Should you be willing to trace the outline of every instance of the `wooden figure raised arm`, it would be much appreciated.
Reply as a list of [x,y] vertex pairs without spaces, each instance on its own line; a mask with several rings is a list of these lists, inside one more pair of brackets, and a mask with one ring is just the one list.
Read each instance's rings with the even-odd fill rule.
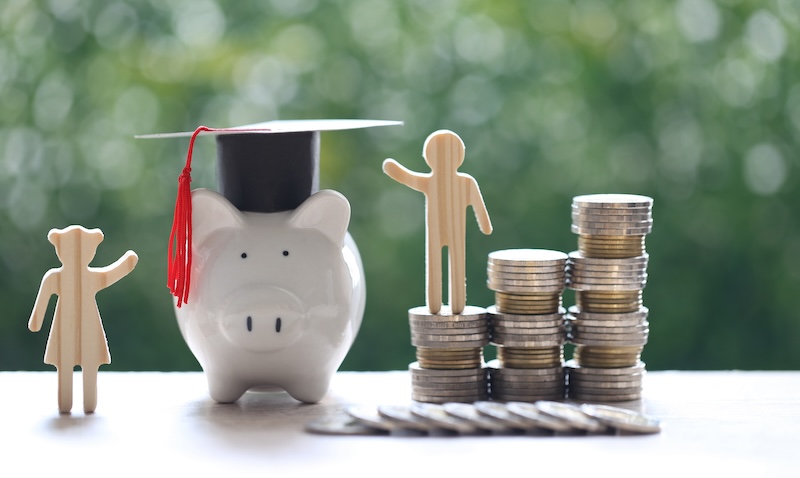
[[56,366],[58,378],[58,403],[60,412],[69,413],[72,407],[72,379],[74,366],[81,366],[84,391],[84,411],[90,413],[95,410],[97,399],[97,373],[100,365],[110,363],[110,355],[105,334],[95,298],[97,292],[113,284],[132,271],[138,261],[138,257],[133,251],[129,251],[111,265],[101,268],[88,267],[104,237],[100,229],[88,229],[73,225],[62,230],[52,229],[48,234],[48,241],[53,244],[62,267],[49,270],[44,276],[28,324],[30,331],[37,332],[41,329],[48,303],[52,295],[58,296],[45,353],[44,362]]
[[492,225],[477,182],[472,176],[457,171],[465,157],[465,146],[457,134],[447,130],[438,130],[427,137],[423,149],[423,157],[431,169],[431,173],[418,173],[409,170],[392,159],[385,159],[382,170],[393,179],[425,195],[426,203],[426,303],[431,313],[438,314],[442,306],[442,248],[448,247],[449,289],[449,300],[452,313],[457,314],[462,312],[466,304],[465,250],[466,208],[472,206],[481,231],[485,234],[492,234]]

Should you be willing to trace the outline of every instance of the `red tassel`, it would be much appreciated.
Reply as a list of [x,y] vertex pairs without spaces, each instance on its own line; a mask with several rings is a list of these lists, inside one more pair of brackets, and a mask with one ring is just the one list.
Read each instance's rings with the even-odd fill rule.
[[192,204],[190,184],[191,180],[191,165],[194,143],[197,136],[202,132],[240,131],[245,132],[271,131],[267,128],[237,129],[213,128],[201,126],[195,130],[190,139],[185,166],[178,179],[178,188],[173,220],[168,247],[168,280],[167,285],[171,292],[177,299],[177,308],[187,303],[191,281],[192,255]]

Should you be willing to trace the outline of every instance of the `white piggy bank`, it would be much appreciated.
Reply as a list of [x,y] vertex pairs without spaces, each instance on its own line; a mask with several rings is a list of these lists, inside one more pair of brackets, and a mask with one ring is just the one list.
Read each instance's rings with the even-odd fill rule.
[[362,321],[365,303],[365,288],[363,268],[358,250],[347,230],[350,217],[350,204],[342,194],[329,190],[319,191],[294,210],[274,213],[241,212],[219,193],[199,188],[193,192],[193,263],[188,303],[175,310],[182,335],[206,374],[211,397],[218,402],[233,402],[251,388],[267,386],[281,388],[301,402],[316,403],[328,392],[330,382],[352,344]]

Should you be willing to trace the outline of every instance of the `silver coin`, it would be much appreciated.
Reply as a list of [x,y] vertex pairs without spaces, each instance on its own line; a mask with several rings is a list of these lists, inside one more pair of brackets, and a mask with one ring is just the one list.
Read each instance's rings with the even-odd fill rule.
[[626,396],[636,394],[641,394],[643,390],[643,386],[616,389],[602,388],[592,388],[581,386],[575,385],[570,385],[569,390],[570,395],[576,394],[578,396],[583,396],[587,394],[600,397],[611,397]]
[[485,309],[474,306],[465,306],[462,312],[458,314],[452,314],[451,309],[449,305],[443,305],[439,313],[434,314],[429,310],[427,306],[420,306],[412,308],[408,311],[409,319],[424,320],[422,321],[441,320],[453,321],[462,320],[478,320],[485,315]]
[[564,263],[568,257],[564,252],[542,249],[509,249],[491,252],[488,256],[488,260],[493,263],[500,264],[518,264],[535,265],[557,264]]
[[379,414],[376,407],[364,405],[355,405],[347,408],[346,412],[350,416],[365,425],[374,428],[385,431],[392,431],[401,428],[410,428],[408,427],[404,427],[395,421],[390,420]]
[[533,403],[542,400],[549,400],[556,401],[565,399],[566,393],[557,392],[549,393],[512,393],[505,391],[499,391],[496,393],[492,394],[492,399],[501,402],[526,402]]
[[584,413],[579,406],[567,403],[552,401],[540,401],[535,403],[536,408],[544,414],[553,417],[558,418],[567,422],[574,428],[591,432],[600,432],[606,430],[606,425]]
[[641,305],[638,310],[634,312],[618,313],[594,313],[582,311],[578,306],[569,306],[568,313],[576,319],[587,320],[597,319],[602,320],[613,320],[642,319],[646,319],[649,313],[649,308]]
[[504,332],[511,331],[518,331],[525,333],[540,333],[547,334],[558,333],[564,330],[566,322],[562,316],[560,320],[546,321],[511,321],[499,319],[491,323],[491,330],[500,330]]
[[486,392],[468,396],[456,397],[447,396],[445,397],[434,395],[430,395],[415,393],[412,392],[411,399],[416,402],[425,403],[434,403],[441,404],[450,402],[467,403],[472,403],[483,400],[488,400],[489,395],[488,391]]
[[625,402],[639,400],[641,399],[641,393],[626,395],[600,395],[584,393],[578,393],[574,395],[570,393],[568,398],[578,401],[583,401],[601,403],[606,403]]
[[473,405],[478,413],[494,420],[502,424],[507,427],[514,429],[528,430],[534,428],[538,428],[538,424],[534,421],[511,413],[504,404],[491,401],[476,401]]
[[630,340],[626,341],[620,340],[606,340],[590,339],[579,337],[575,338],[570,338],[568,342],[575,345],[595,346],[616,347],[643,346],[647,344],[648,339]]
[[409,364],[409,369],[411,373],[421,376],[428,376],[432,377],[436,376],[443,377],[472,376],[479,377],[486,376],[488,372],[488,368],[484,366],[484,367],[472,369],[446,370],[427,369],[420,367],[418,362],[415,361]]
[[346,413],[342,413],[334,415],[322,417],[308,422],[305,426],[305,430],[311,433],[327,435],[348,435],[352,436],[369,435],[382,435],[387,433],[387,430],[366,425],[359,420]]
[[522,338],[533,337],[542,337],[550,339],[557,335],[560,336],[564,336],[566,332],[566,325],[563,324],[555,327],[541,328],[532,328],[513,325],[512,326],[496,325],[491,328],[493,334],[500,334],[506,336],[511,336],[518,335]]
[[394,422],[399,426],[405,428],[428,432],[432,429],[432,426],[425,420],[412,414],[409,406],[395,405],[379,405],[377,409],[378,414],[383,417]]
[[559,305],[557,313],[541,314],[514,314],[499,312],[496,305],[492,305],[487,308],[487,317],[490,321],[496,319],[532,321],[540,321],[544,322],[556,320],[560,320],[567,310]]
[[531,375],[554,375],[565,372],[562,366],[555,367],[530,369],[514,369],[502,367],[498,359],[493,359],[485,363],[490,374],[509,375],[522,375],[526,376]]
[[602,368],[582,367],[574,361],[574,358],[565,362],[564,367],[570,374],[613,375],[625,375],[633,373],[640,373],[644,371],[646,366],[645,362],[639,361],[635,366],[622,368],[612,368],[608,369]]
[[634,291],[646,289],[646,283],[619,285],[599,285],[567,282],[567,288],[571,290],[580,291],[600,292],[601,291]]
[[635,223],[648,222],[652,223],[653,217],[651,212],[644,212],[628,214],[594,214],[585,210],[573,210],[571,214],[572,224],[580,224],[585,222],[600,223],[611,223],[615,224],[624,223]]
[[625,333],[610,333],[596,332],[581,330],[572,330],[570,337],[572,339],[578,339],[598,341],[635,341],[646,340],[649,336],[649,329],[643,329],[643,330]]
[[533,275],[537,276],[542,275],[555,275],[565,273],[567,262],[563,264],[547,265],[522,265],[518,264],[510,265],[505,265],[489,262],[487,265],[487,274],[492,274],[500,276],[508,274],[513,275]]
[[657,419],[629,410],[621,408],[604,405],[588,404],[583,404],[580,409],[588,415],[606,424],[606,425],[619,430],[635,433],[658,433],[662,430],[661,422]]
[[591,327],[595,328],[606,327],[627,327],[640,325],[648,321],[647,320],[638,318],[621,320],[578,319],[571,316],[565,316],[566,324],[570,327]]
[[452,416],[465,420],[480,429],[500,433],[510,432],[513,428],[506,424],[479,413],[474,404],[470,403],[459,403],[451,402],[443,404],[445,412]]
[[487,287],[491,291],[518,294],[528,294],[551,293],[561,293],[565,288],[565,284],[561,284],[553,286],[547,286],[525,287],[521,286],[499,285],[492,284],[487,281]]
[[564,276],[567,267],[546,269],[539,268],[538,270],[518,268],[513,269],[509,268],[503,269],[498,269],[490,265],[487,268],[487,276],[501,279],[506,278],[520,280],[553,280]]
[[637,325],[625,326],[599,326],[591,325],[592,321],[574,321],[571,323],[573,332],[577,330],[582,333],[584,332],[594,334],[600,333],[609,334],[631,334],[635,335],[649,332],[649,322],[645,320],[645,321]]
[[434,328],[436,329],[417,327],[412,325],[410,328],[410,333],[415,337],[420,337],[420,338],[428,336],[445,337],[454,337],[483,336],[489,332],[488,322],[479,327],[471,328],[464,328],[460,329],[454,328]]
[[572,233],[581,235],[602,236],[632,236],[645,235],[652,232],[652,226],[635,227],[625,228],[626,227],[613,228],[609,227],[605,228],[591,228],[572,225],[570,229]]
[[626,220],[618,221],[606,220],[606,217],[590,216],[584,216],[586,215],[577,218],[573,217],[572,225],[576,227],[594,229],[612,229],[621,228],[625,229],[634,228],[641,228],[652,227],[653,222],[652,218],[647,218],[639,220],[635,220],[633,216],[629,216]]
[[467,421],[449,414],[441,404],[421,403],[411,404],[410,411],[411,413],[425,420],[434,427],[448,430],[462,434],[472,434],[477,431],[477,427]]
[[589,271],[571,270],[569,274],[565,277],[572,280],[595,281],[599,280],[624,281],[641,281],[647,279],[648,275],[645,270],[624,272]]
[[505,406],[510,413],[524,418],[530,420],[535,423],[541,428],[547,429],[556,432],[567,432],[573,429],[570,423],[559,418],[550,416],[543,413],[536,407],[534,403],[522,402],[507,402]]
[[588,284],[605,285],[622,285],[646,283],[649,275],[646,273],[628,277],[623,277],[607,275],[599,276],[573,275],[569,275],[566,280],[567,282]]
[[596,265],[599,266],[604,265],[608,266],[621,265],[631,265],[649,262],[649,254],[645,253],[639,256],[624,258],[590,258],[586,257],[579,251],[573,251],[569,253],[570,262],[576,264]]
[[568,341],[566,334],[565,336],[549,340],[519,340],[512,337],[501,337],[491,340],[490,344],[497,346],[517,347],[524,348],[540,348],[565,345]]
[[442,329],[471,329],[485,326],[488,322],[488,318],[483,318],[479,320],[461,321],[422,321],[410,319],[408,324],[412,327],[427,329],[433,329],[437,330]]
[[651,207],[653,203],[653,199],[647,196],[631,194],[613,193],[603,193],[601,194],[592,194],[575,196],[572,201],[572,205],[593,207],[614,208]]

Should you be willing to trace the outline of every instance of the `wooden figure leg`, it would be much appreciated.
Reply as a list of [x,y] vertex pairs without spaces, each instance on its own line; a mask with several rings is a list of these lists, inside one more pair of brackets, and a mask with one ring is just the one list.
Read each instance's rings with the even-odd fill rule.
[[98,369],[91,366],[87,368],[82,368],[83,391],[84,401],[84,413],[91,413],[95,411],[97,402],[97,383]]
[[466,286],[465,263],[465,244],[456,244],[448,248],[449,282],[449,300],[453,315],[461,313],[466,305]]
[[58,401],[59,411],[62,413],[68,413],[71,411],[73,398],[72,384],[73,376],[73,369],[70,367],[57,368],[58,382]]
[[428,308],[432,314],[437,314],[440,312],[442,303],[442,246],[438,245],[428,245],[427,258],[427,287],[426,296]]

